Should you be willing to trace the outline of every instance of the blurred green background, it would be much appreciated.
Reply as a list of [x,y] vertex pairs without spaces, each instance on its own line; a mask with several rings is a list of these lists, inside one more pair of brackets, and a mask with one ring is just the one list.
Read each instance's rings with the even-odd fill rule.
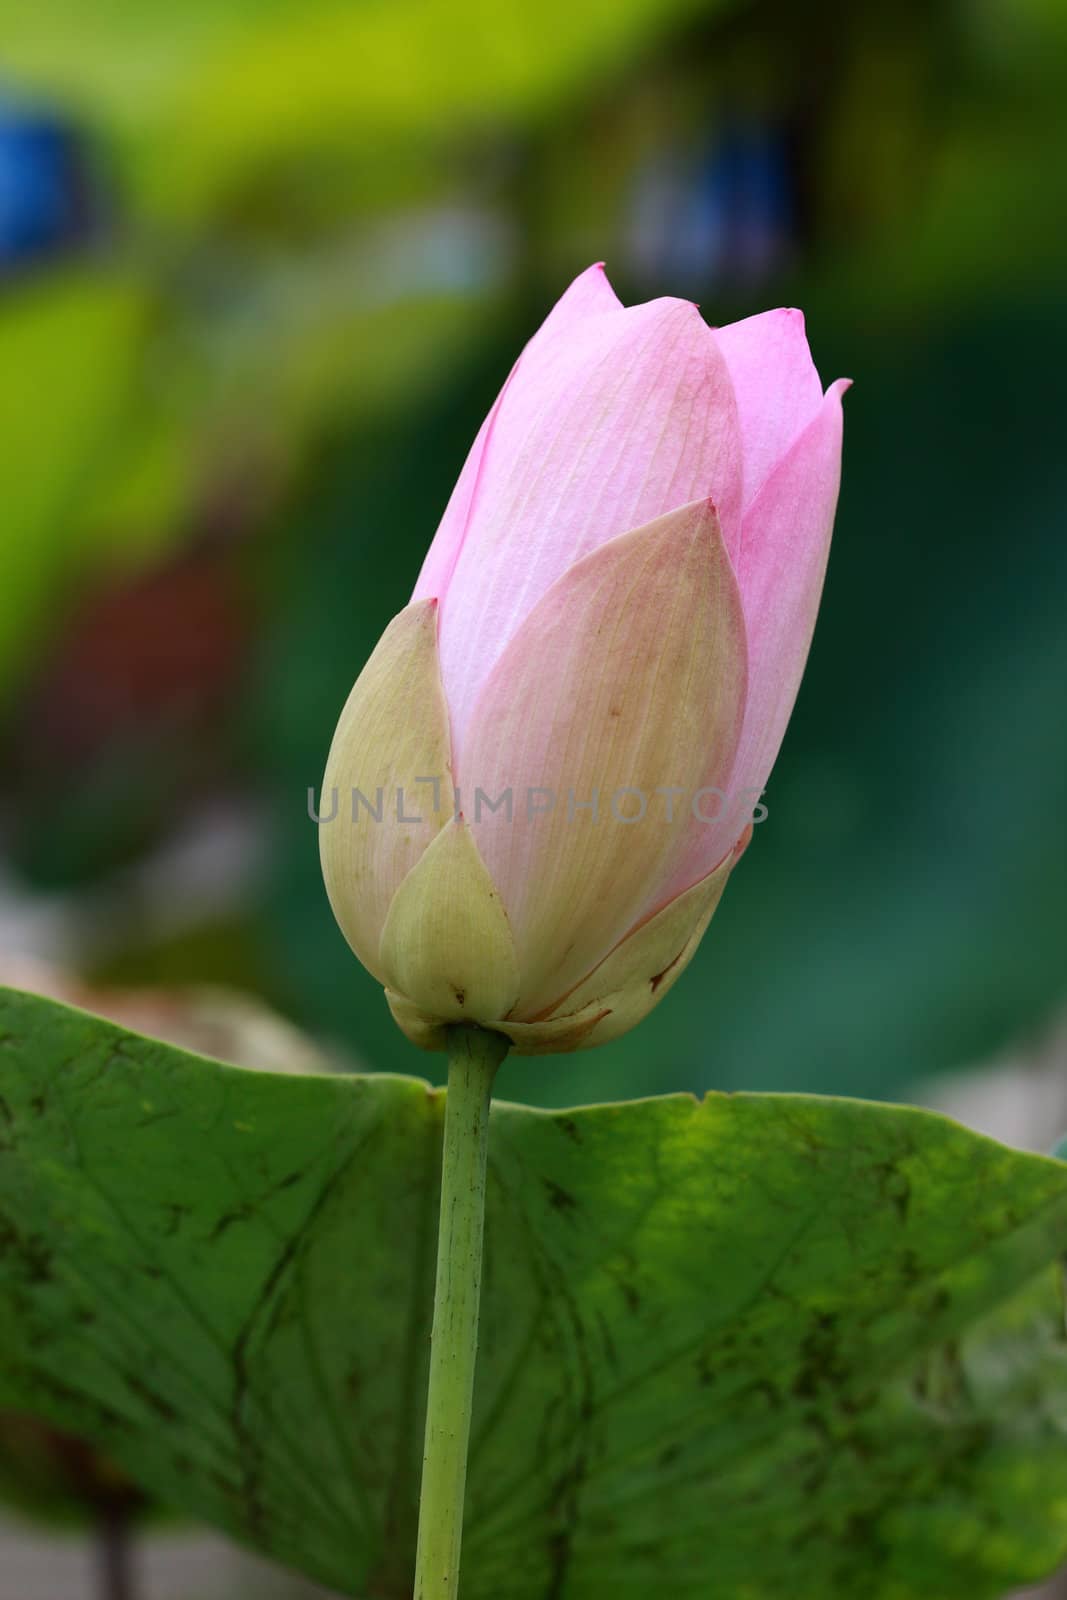
[[825,602],[797,712],[767,794],[769,812],[690,973],[640,1031],[588,1056],[507,1064],[500,1092],[545,1105],[716,1085],[901,1096],[918,1080],[1014,1047],[1054,1020],[1067,999],[1067,739],[1067,563],[1063,375],[1067,367],[1067,8],[1057,0],[906,0],[892,8],[772,0],[538,0],[301,0],[99,0],[90,14],[74,0],[3,1],[0,82],[0,839],[0,945],[7,973],[31,985],[36,960],[104,986],[232,985],[250,992],[361,1067],[440,1074],[394,1030],[378,988],[351,957],[328,912],[307,805],[346,693],[388,618],[405,602],[471,438],[522,343],[575,272],[602,257],[624,299],[684,293],[718,323],[779,303],[802,305],[823,380],[850,374],[843,489]]

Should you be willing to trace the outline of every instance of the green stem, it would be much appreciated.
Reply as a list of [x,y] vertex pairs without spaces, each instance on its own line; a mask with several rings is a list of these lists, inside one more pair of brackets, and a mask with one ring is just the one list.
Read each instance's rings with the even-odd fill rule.
[[446,1102],[436,1282],[431,1341],[429,1385],[420,1504],[414,1600],[453,1600],[457,1597],[464,1498],[478,1331],[490,1100],[494,1075],[509,1046],[506,1038],[474,1026],[462,1025],[449,1029],[448,1092]]

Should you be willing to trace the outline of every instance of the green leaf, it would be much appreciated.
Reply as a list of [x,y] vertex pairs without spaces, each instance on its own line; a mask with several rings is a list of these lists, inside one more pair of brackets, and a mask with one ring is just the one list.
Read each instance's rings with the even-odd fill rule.
[[[779,1594],[976,1600],[1042,1576],[1067,1552],[1067,1346],[1059,1256],[1067,1246],[1067,1169],[1053,1161],[1011,1152],[928,1112],[792,1096],[710,1096],[701,1103],[683,1096],[548,1114],[502,1103],[494,1109],[481,1347],[463,1571],[463,1600],[580,1600],[654,1593],[733,1600]],[[442,1097],[414,1079],[266,1075],[218,1065],[43,999],[2,991],[0,1018],[0,1401],[86,1433],[151,1490],[351,1595],[409,1597],[432,1279]]]
[[609,83],[653,42],[708,9],[693,0],[588,0],[579,8],[565,0],[543,0],[537,8],[512,0],[487,8],[482,0],[373,0],[348,8],[330,0],[271,0],[195,0],[181,7],[113,0],[95,12],[90,27],[74,0],[44,0],[32,10],[0,0],[7,71],[21,85],[64,96],[113,136],[141,198],[162,212],[194,219],[232,190],[311,154],[356,153],[368,169],[386,163],[395,169],[426,144],[477,134],[491,124],[513,125],[544,118],[558,103]]

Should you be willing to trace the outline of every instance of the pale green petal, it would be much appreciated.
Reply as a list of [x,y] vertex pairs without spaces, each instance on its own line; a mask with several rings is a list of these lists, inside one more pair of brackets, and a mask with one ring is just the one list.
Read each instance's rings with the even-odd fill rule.
[[[329,818],[336,790],[337,816],[320,824],[320,857],[328,897],[341,930],[363,964],[382,982],[378,951],[387,912],[396,890],[452,813],[449,722],[438,666],[436,600],[413,602],[392,620],[356,682],[338,722],[327,763],[318,813]],[[368,804],[352,800],[357,789]]]
[[468,1021],[489,1024],[512,1009],[519,991],[519,973],[513,941],[500,897],[465,822],[454,819],[438,834],[398,889],[389,908],[381,938],[380,963],[387,988],[410,999],[429,1016],[447,1022]]

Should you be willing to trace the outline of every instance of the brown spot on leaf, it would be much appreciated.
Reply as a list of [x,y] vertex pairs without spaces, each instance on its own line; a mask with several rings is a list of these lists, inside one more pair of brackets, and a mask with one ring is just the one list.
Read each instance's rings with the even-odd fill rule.
[[567,1190],[553,1180],[547,1177],[542,1180],[546,1189],[551,1205],[562,1214],[569,1214],[576,1210],[577,1202],[574,1196]]

